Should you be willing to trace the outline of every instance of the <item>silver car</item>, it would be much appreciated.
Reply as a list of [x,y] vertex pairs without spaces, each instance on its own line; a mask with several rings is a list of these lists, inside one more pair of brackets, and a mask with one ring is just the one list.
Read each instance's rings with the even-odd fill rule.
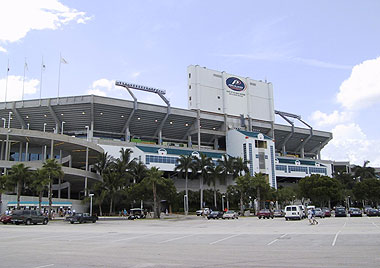
[[238,216],[236,212],[231,210],[228,210],[230,211],[226,211],[223,215],[222,218],[225,219],[238,219]]
[[325,215],[324,211],[320,208],[315,208],[315,217],[317,217],[324,218],[325,216]]

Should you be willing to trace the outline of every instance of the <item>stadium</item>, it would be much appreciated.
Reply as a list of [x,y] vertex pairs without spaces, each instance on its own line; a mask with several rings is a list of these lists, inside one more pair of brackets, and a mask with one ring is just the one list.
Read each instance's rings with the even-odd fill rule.
[[[321,160],[320,151],[332,138],[332,133],[314,129],[296,114],[275,110],[273,99],[273,85],[269,82],[255,80],[191,65],[188,69],[188,109],[171,107],[170,102],[166,99],[164,90],[119,81],[115,84],[125,88],[132,97],[132,101],[91,95],[17,101],[0,103],[0,116],[3,121],[0,130],[0,137],[2,141],[0,167],[4,172],[13,165],[22,162],[32,169],[40,168],[45,159],[56,158],[63,166],[64,178],[52,187],[56,206],[62,206],[64,200],[67,206],[81,206],[75,202],[86,196],[94,183],[103,179],[92,168],[101,153],[106,152],[117,158],[122,147],[132,149],[132,158],[142,162],[149,168],[153,166],[157,167],[174,180],[178,192],[184,189],[184,181],[174,170],[179,156],[204,154],[216,161],[226,154],[235,157],[241,157],[248,162],[248,167],[251,173],[260,172],[266,174],[269,184],[276,189],[280,185],[286,185],[311,174],[332,175],[334,168],[333,162]],[[134,90],[142,90],[152,94],[157,94],[162,98],[164,105],[158,105],[139,102],[133,93]],[[2,211],[7,207],[14,205],[14,200],[3,198]],[[199,190],[199,181],[191,181],[189,187],[193,190]],[[224,185],[217,185],[222,193],[231,181]],[[276,124],[275,118],[282,119],[286,124]],[[35,202],[31,199],[24,202],[30,207]]]

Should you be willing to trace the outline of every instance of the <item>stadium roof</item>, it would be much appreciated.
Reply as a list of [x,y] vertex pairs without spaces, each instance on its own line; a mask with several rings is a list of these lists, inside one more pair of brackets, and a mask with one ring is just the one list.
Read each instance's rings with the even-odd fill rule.
[[[167,106],[164,106],[137,102],[137,108],[133,101],[90,95],[30,100],[0,103],[0,117],[5,119],[8,126],[8,116],[11,111],[11,128],[22,128],[43,131],[45,122],[46,131],[51,132],[57,125],[60,129],[63,121],[64,135],[86,136],[86,126],[93,124],[94,137],[99,137],[107,139],[121,139],[125,137],[125,131],[129,119],[129,130],[132,137],[148,140],[157,139],[158,129],[162,129],[163,141],[179,142],[186,143],[190,134],[193,144],[197,143],[198,127],[198,111],[171,107],[169,115]],[[297,153],[303,144],[305,154],[314,155],[332,139],[332,133],[312,129],[313,136],[308,128],[294,127],[294,133],[290,125],[274,124],[274,134],[276,146],[276,151],[280,151],[285,141],[288,153]],[[214,137],[225,137],[226,130],[241,126],[241,117],[199,111],[201,144],[213,146]],[[270,122],[251,119],[252,130],[269,136],[272,126]]]

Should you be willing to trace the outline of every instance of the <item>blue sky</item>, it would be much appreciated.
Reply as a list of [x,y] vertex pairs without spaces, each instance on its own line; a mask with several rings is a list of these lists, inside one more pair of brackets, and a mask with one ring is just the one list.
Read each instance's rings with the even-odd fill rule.
[[[316,129],[332,131],[335,139],[321,152],[325,159],[348,160],[356,164],[362,164],[364,160],[370,160],[371,166],[380,166],[380,137],[377,116],[380,111],[380,32],[380,1],[165,1],[102,1],[14,0],[0,3],[0,101],[4,101],[7,64],[9,59],[8,100],[21,99],[25,57],[28,66],[25,83],[25,99],[38,98],[40,93],[41,57],[46,65],[42,81],[42,97],[52,97],[57,95],[58,74],[60,55],[69,63],[61,66],[60,96],[66,96],[93,93],[114,97],[130,99],[127,93],[113,86],[113,80],[124,80],[165,89],[173,106],[187,108],[187,80],[186,69],[189,64],[197,64],[205,67],[259,80],[266,79],[274,84],[275,109],[300,115]],[[161,103],[160,99],[150,95],[137,93],[140,101]],[[278,117],[277,123],[283,123]]]

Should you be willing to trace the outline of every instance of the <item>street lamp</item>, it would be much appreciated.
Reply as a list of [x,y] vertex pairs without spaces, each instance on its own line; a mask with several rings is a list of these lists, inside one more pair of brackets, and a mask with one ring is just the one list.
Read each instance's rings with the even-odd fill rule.
[[89,193],[90,199],[90,216],[92,216],[92,198],[94,195],[92,192],[90,195]]
[[44,123],[43,128],[43,132],[47,131],[46,130],[46,127],[47,123]]
[[89,130],[89,126],[85,126],[86,130],[86,139],[88,142]]
[[224,201],[225,195],[222,195],[222,211],[224,211]]
[[9,114],[8,123],[8,130],[10,127],[10,125],[12,112],[10,110]]
[[30,123],[27,123],[27,130],[31,129],[30,128]]
[[3,121],[4,122],[3,127],[4,129],[6,126],[6,118],[1,118]]
[[63,131],[64,124],[67,122],[63,121],[61,123],[61,134],[62,136],[64,132]]

